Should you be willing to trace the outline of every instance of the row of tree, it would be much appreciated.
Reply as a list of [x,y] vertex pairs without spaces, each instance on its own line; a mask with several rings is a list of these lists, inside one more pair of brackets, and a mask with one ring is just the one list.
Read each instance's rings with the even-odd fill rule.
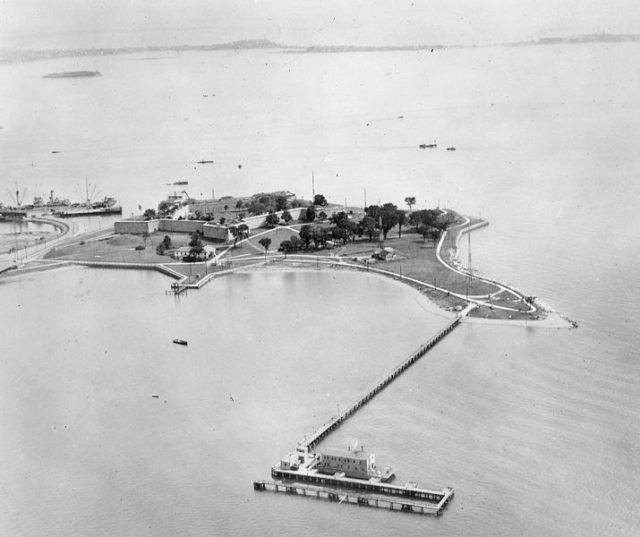
[[344,211],[336,213],[330,217],[330,225],[308,224],[302,226],[298,235],[294,235],[280,243],[280,250],[287,252],[293,252],[304,249],[308,249],[313,245],[317,249],[326,247],[331,243],[344,245],[350,241],[355,241],[356,237],[367,236],[370,241],[380,237],[385,241],[390,230],[397,226],[400,238],[403,226],[410,225],[426,239],[431,238],[436,243],[443,230],[447,229],[451,221],[451,215],[443,215],[441,211],[433,209],[412,212],[408,218],[404,210],[399,210],[393,203],[386,203],[380,206],[374,205],[365,208],[365,216],[358,222],[354,221],[348,213]]

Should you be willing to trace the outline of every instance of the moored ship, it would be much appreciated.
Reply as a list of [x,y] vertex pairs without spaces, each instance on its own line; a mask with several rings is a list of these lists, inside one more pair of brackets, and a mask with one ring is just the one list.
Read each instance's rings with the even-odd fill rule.
[[102,201],[84,204],[73,204],[67,208],[69,210],[58,211],[54,211],[54,215],[61,218],[66,218],[82,216],[92,216],[109,215],[122,214],[122,207],[117,205],[115,199],[110,197],[105,197]]

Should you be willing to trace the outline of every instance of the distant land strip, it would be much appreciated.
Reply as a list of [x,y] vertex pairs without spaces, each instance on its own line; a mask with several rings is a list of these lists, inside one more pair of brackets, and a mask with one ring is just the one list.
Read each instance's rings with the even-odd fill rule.
[[177,52],[233,50],[276,49],[284,52],[301,53],[342,53],[357,52],[438,50],[450,48],[510,47],[539,46],[565,44],[609,43],[627,43],[640,41],[640,34],[626,34],[596,33],[565,37],[548,37],[526,41],[487,44],[421,45],[327,45],[301,46],[280,44],[266,39],[244,40],[216,44],[152,46],[109,48],[50,49],[32,50],[5,49],[0,51],[0,63],[5,64],[58,58],[160,52]]

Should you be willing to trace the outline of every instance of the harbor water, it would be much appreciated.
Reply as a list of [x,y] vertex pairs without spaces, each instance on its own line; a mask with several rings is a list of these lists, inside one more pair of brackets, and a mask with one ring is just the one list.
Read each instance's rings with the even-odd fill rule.
[[[126,214],[156,205],[179,178],[194,198],[285,189],[310,198],[312,169],[317,189],[333,201],[362,205],[364,188],[370,203],[417,196],[417,207],[450,206],[491,222],[461,244],[461,259],[483,274],[508,281],[579,323],[575,330],[464,323],[327,438],[323,444],[341,447],[356,441],[375,453],[379,466],[394,466],[398,482],[415,481],[424,488],[453,487],[456,497],[439,519],[253,492],[252,480],[269,477],[270,468],[304,436],[333,416],[448,322],[415,290],[372,275],[337,272],[258,272],[221,278],[180,298],[164,295],[172,280],[153,272],[67,268],[0,279],[0,534],[15,535],[394,535],[637,535],[640,528],[640,451],[638,333],[640,256],[634,242],[640,228],[638,174],[640,133],[639,76],[633,60],[638,44],[590,45],[317,55],[257,51],[76,58],[0,66],[2,172],[36,194],[53,190],[68,198],[85,178],[122,203]],[[43,81],[46,72],[99,69],[103,77]],[[174,337],[190,341],[187,347],[171,344]],[[438,149],[417,148],[437,140]]]

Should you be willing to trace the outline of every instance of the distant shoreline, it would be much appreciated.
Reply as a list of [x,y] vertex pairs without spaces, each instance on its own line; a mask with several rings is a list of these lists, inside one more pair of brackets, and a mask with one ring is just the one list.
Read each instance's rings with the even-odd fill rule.
[[71,57],[122,55],[126,54],[207,51],[276,50],[286,53],[308,54],[333,53],[419,51],[431,51],[461,48],[513,47],[544,46],[563,44],[574,44],[607,43],[612,44],[640,42],[640,34],[618,34],[600,33],[561,37],[546,37],[532,40],[502,43],[464,44],[368,45],[292,45],[282,44],[267,40],[246,40],[215,44],[128,47],[26,50],[6,49],[0,51],[0,64],[6,64]]

